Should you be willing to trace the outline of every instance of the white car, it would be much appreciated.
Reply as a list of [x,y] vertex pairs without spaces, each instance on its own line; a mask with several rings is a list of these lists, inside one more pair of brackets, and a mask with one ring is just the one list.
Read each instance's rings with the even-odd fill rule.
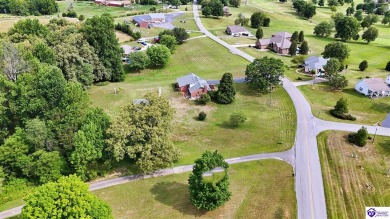
[[139,38],[141,39],[138,39],[138,43],[142,43],[147,41],[147,40],[143,38]]

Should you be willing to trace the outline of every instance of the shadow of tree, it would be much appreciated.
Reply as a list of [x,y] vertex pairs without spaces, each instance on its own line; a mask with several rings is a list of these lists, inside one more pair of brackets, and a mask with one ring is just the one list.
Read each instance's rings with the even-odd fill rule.
[[188,185],[186,184],[175,182],[159,182],[149,191],[153,193],[156,200],[165,205],[170,206],[174,209],[182,213],[182,214],[194,216],[198,217],[203,215],[207,212],[195,208],[190,201],[189,196],[189,192]]
[[376,112],[385,113],[389,113],[390,111],[390,105],[386,103],[384,103],[374,102],[371,106],[370,108],[376,111]]
[[218,123],[217,125],[218,127],[226,129],[234,129],[234,126],[233,128],[229,121],[225,121],[221,123]]

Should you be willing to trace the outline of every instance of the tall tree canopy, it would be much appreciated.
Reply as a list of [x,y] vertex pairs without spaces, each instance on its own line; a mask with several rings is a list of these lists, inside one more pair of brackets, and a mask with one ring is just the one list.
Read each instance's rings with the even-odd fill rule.
[[345,16],[340,19],[335,20],[335,27],[336,31],[335,38],[341,38],[342,41],[346,41],[351,39],[358,35],[359,29],[359,23],[355,17]]
[[122,81],[124,78],[124,72],[122,63],[121,58],[121,49],[115,34],[115,29],[114,20],[112,16],[108,14],[104,14],[100,16],[95,16],[86,20],[83,24],[82,30],[81,30],[90,45],[94,47],[95,51],[106,70],[111,72],[111,81]]
[[348,59],[350,50],[344,43],[340,42],[334,42],[327,44],[324,49],[324,52],[321,54],[325,57],[323,58],[336,58],[341,62],[343,62],[347,57]]
[[283,77],[284,67],[283,63],[280,59],[270,58],[266,56],[266,57],[260,59],[256,59],[250,64],[246,67],[245,76],[245,80],[249,85],[252,89],[259,91],[263,93],[270,92],[271,87],[278,86],[281,82],[281,77]]
[[221,103],[228,104],[232,103],[234,101],[236,92],[234,86],[234,82],[233,75],[230,73],[225,73],[222,77],[222,78],[218,87],[218,90],[215,96],[217,102]]

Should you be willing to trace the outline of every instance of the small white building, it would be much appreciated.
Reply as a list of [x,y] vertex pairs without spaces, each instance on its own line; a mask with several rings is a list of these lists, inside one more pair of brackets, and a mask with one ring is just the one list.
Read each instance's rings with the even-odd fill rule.
[[237,36],[245,35],[246,36],[250,36],[251,34],[249,30],[242,26],[236,25],[232,25],[234,26],[228,26],[226,30],[225,31],[228,35]]
[[327,63],[329,59],[324,59],[323,57],[315,56],[311,56],[304,61],[304,71],[308,73],[314,70],[317,76],[321,76],[325,71],[323,68]]
[[390,81],[390,75],[388,75],[385,82],[382,78],[373,78],[363,79],[357,82],[355,86],[356,91],[372,98],[373,97],[383,97],[390,96],[390,85],[389,87]]

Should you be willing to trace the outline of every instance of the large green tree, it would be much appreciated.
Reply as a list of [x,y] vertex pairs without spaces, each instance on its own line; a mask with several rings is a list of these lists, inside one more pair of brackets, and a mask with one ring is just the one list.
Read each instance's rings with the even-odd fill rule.
[[[146,68],[150,63],[149,57],[147,56],[145,52],[133,52],[129,54],[129,58],[130,62],[129,67],[134,70],[140,70]],[[168,35],[163,35],[166,36]]]
[[163,35],[160,39],[159,43],[162,45],[165,45],[171,52],[171,53],[176,49],[177,43],[176,38],[174,36],[168,35]]
[[339,71],[340,68],[342,64],[340,63],[338,59],[334,58],[330,58],[325,66],[324,67],[325,72],[326,70],[325,78],[328,79],[328,83],[331,89],[337,90],[341,90],[347,86],[348,85],[348,81],[346,80],[345,76],[340,74]]
[[93,195],[88,190],[88,185],[79,178],[73,175],[66,177],[62,177],[56,182],[50,182],[35,189],[33,193],[29,194],[25,199],[26,203],[22,210],[22,217],[28,219],[51,218],[94,218],[109,219],[113,218],[112,215],[110,206]]
[[130,158],[136,161],[136,165],[144,172],[151,172],[158,169],[170,166],[178,157],[178,150],[173,144],[170,138],[171,128],[171,123],[173,116],[173,110],[170,106],[168,101],[160,97],[153,93],[148,93],[145,97],[148,103],[132,104],[123,107],[120,114],[112,124],[107,132],[111,136],[108,140],[108,150],[112,155],[115,160],[119,161],[124,159],[126,155]]
[[164,45],[160,45],[158,46],[153,46],[148,48],[146,52],[147,56],[148,55],[150,62],[150,63],[152,66],[161,67],[165,67],[168,63],[171,57],[171,53],[169,49],[165,46]]
[[259,28],[260,26],[264,26],[264,21],[267,17],[268,16],[264,13],[259,11],[258,12],[254,12],[251,16],[250,20],[251,22],[251,27],[254,28]]
[[233,75],[230,73],[225,73],[222,77],[222,78],[218,87],[218,90],[215,96],[217,102],[221,103],[228,104],[232,103],[234,101],[236,92],[234,86],[234,82]]
[[370,43],[371,41],[375,41],[375,40],[378,36],[378,29],[374,27],[370,27],[363,33],[362,38],[364,40],[368,42],[366,43]]
[[329,22],[325,21],[322,22],[315,26],[314,30],[314,34],[318,36],[329,36],[331,33],[333,28],[331,24]]
[[181,44],[190,37],[186,30],[184,28],[176,27],[172,29],[173,36],[175,37],[178,44]]
[[321,54],[325,57],[323,58],[336,58],[341,62],[343,62],[347,57],[348,59],[350,50],[344,43],[340,42],[334,42],[327,44],[324,49],[324,52]]
[[249,87],[259,92],[266,93],[271,91],[272,87],[277,86],[281,83],[281,78],[284,72],[284,64],[280,59],[270,58],[266,56],[266,57],[260,59],[256,59],[250,64],[246,67],[245,76],[245,80],[249,85]]
[[359,23],[355,17],[345,16],[344,17],[336,21],[335,22],[335,26],[336,32],[335,37],[337,38],[341,38],[342,41],[346,41],[351,39],[358,35],[359,29]]
[[[231,196],[231,192],[229,190],[229,180],[227,172],[228,164],[224,159],[222,155],[216,151],[214,152],[206,151],[202,156],[202,157],[196,160],[192,173],[189,178],[188,182],[189,184],[190,200],[198,209],[202,209],[210,211],[213,210],[222,205],[229,200]],[[216,173],[216,171],[223,171],[220,173]],[[215,169],[217,168],[221,170]]]
[[104,14],[100,16],[95,16],[86,20],[83,25],[81,30],[90,45],[94,47],[95,51],[106,70],[111,72],[111,81],[122,81],[124,78],[124,72],[122,63],[121,58],[121,49],[115,34],[114,21],[113,17],[108,14]]

